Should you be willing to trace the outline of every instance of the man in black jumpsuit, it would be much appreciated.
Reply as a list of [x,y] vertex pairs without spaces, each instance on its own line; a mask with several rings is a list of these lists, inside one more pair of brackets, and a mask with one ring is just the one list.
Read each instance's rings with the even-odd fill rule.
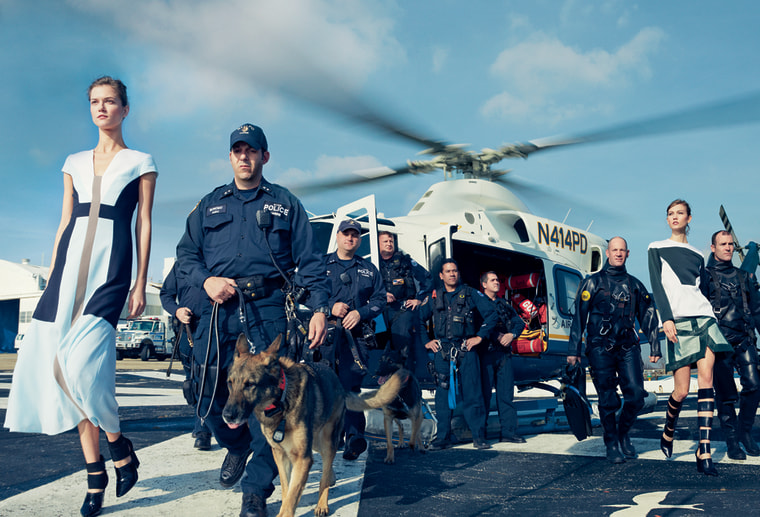
[[481,368],[483,379],[483,393],[486,412],[489,412],[492,389],[495,385],[496,400],[501,432],[500,437],[500,442],[525,443],[526,440],[517,434],[517,413],[513,404],[514,394],[514,372],[512,366],[512,358],[511,347],[512,341],[525,329],[525,324],[508,301],[501,297],[497,297],[500,290],[500,282],[497,274],[492,270],[481,275],[481,285],[486,296],[491,300],[498,315],[498,322],[489,340],[485,349],[481,348]]
[[386,230],[378,233],[380,258],[379,269],[386,288],[387,303],[384,313],[386,327],[390,335],[389,349],[399,353],[406,368],[415,373],[415,364],[423,358],[421,327],[418,308],[432,290],[432,280],[428,272],[409,256],[396,248],[394,235]]
[[[328,291],[322,254],[305,210],[299,200],[285,188],[268,182],[263,176],[263,168],[270,156],[266,138],[261,128],[252,124],[244,124],[231,133],[229,158],[234,174],[233,181],[205,196],[188,216],[185,233],[176,247],[181,272],[190,284],[205,293],[216,305],[218,311],[204,311],[199,324],[213,332],[212,346],[197,342],[194,348],[195,378],[200,380],[204,390],[199,389],[199,410],[202,415],[208,413],[207,423],[218,443],[228,451],[221,468],[220,485],[230,489],[245,474],[241,482],[243,497],[240,517],[267,516],[265,501],[274,491],[273,481],[278,472],[269,446],[254,415],[249,418],[247,425],[231,427],[224,422],[222,413],[228,397],[226,374],[233,360],[236,342],[240,333],[245,333],[253,353],[265,350],[278,335],[286,332],[285,287],[290,284],[308,290],[309,296],[304,302],[314,313],[310,320],[308,337],[312,347],[320,346],[325,336]],[[219,347],[214,346],[218,332]]]
[[[734,243],[731,234],[725,231],[719,231],[712,235],[711,254],[707,266],[709,281],[700,286],[712,304],[721,332],[734,349],[733,353],[717,355],[714,367],[714,383],[719,419],[726,438],[727,449],[729,458],[742,460],[747,458],[739,445],[741,441],[749,455],[760,456],[760,449],[752,436],[752,429],[760,398],[760,377],[758,355],[756,348],[755,328],[760,330],[760,295],[756,288],[754,275],[733,266]],[[735,369],[739,374],[742,388],[740,399],[737,392],[733,374]],[[737,400],[740,408],[738,422],[735,407]]]
[[[333,358],[341,384],[348,391],[360,393],[363,376],[367,373],[369,355],[365,336],[369,334],[370,322],[381,314],[386,302],[386,292],[378,270],[374,265],[356,253],[361,243],[361,227],[357,221],[351,219],[340,222],[336,238],[337,250],[325,257],[327,278],[331,285],[329,300],[331,322],[336,322],[333,337],[334,354]],[[343,432],[345,441],[343,459],[354,460],[368,447],[364,434],[366,423],[364,412],[346,410]]]
[[[569,341],[568,363],[575,366],[580,360],[583,333],[587,330],[586,351],[593,380],[598,396],[598,409],[604,433],[607,459],[613,463],[624,463],[626,458],[636,458],[636,452],[628,435],[639,411],[643,408],[646,395],[643,384],[643,371],[639,341],[635,330],[634,319],[638,319],[640,327],[649,340],[651,349],[649,358],[652,363],[657,362],[661,356],[660,345],[657,337],[658,321],[650,295],[642,283],[626,272],[625,263],[629,254],[626,241],[620,237],[611,238],[606,251],[607,261],[601,271],[586,278],[579,287],[575,302],[575,309]],[[621,405],[617,390],[619,384],[625,400],[618,422],[615,414]]]
[[[460,379],[463,404],[463,416],[472,433],[474,447],[478,449],[490,449],[490,445],[485,439],[485,432],[487,415],[484,404],[479,356],[476,348],[491,335],[497,321],[497,316],[492,303],[480,292],[459,282],[460,278],[457,263],[452,259],[445,259],[439,275],[445,287],[434,290],[428,302],[423,305],[423,318],[432,317],[436,338],[426,343],[425,348],[435,353],[434,362],[437,380],[435,396],[435,410],[438,421],[436,438],[431,445],[430,450],[446,449],[452,445],[451,421],[452,411],[456,404],[456,392],[453,379]],[[458,367],[459,375],[454,374]]]

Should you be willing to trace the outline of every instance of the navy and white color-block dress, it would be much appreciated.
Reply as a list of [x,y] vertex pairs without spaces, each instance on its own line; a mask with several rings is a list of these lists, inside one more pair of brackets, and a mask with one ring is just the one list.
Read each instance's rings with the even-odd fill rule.
[[700,283],[707,281],[705,275],[704,258],[697,248],[686,243],[681,243],[668,239],[651,243],[648,248],[650,278],[653,297],[662,323],[671,319],[676,326],[677,344],[666,340],[666,370],[671,371],[692,364],[703,358],[708,347],[714,352],[733,351],[720,331],[710,303],[700,290]]
[[119,432],[118,406],[115,395],[115,328],[129,291],[132,267],[132,240],[131,223],[139,198],[139,182],[142,175],[157,171],[151,155],[126,148],[117,153],[101,177],[94,174],[92,150],[68,156],[62,171],[73,178],[74,200],[71,218],[59,241],[54,268],[38,304],[19,351],[9,398],[5,426],[14,431],[56,434],[69,430],[85,419],[109,432]]

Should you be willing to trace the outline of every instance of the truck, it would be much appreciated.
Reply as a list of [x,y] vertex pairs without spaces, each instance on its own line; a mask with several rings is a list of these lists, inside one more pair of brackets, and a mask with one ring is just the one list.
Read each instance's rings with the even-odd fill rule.
[[117,326],[116,343],[117,359],[121,360],[125,357],[136,358],[146,361],[153,357],[161,361],[171,356],[173,349],[173,334],[167,318],[151,317],[142,317],[130,320]]

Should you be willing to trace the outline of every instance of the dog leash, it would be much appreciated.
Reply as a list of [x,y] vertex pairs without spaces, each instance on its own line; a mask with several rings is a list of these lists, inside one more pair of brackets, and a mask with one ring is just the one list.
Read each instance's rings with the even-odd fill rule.
[[204,364],[202,371],[201,382],[199,388],[199,393],[198,402],[196,406],[196,416],[200,419],[201,425],[205,425],[205,422],[211,411],[211,408],[215,399],[217,379],[214,379],[214,388],[212,392],[211,399],[205,415],[200,415],[200,409],[201,403],[205,389],[207,372],[209,367],[209,360],[212,338],[213,334],[216,337],[217,367],[216,377],[218,378],[220,359],[219,332],[218,331],[218,318],[219,302],[214,302],[211,315],[209,327],[209,333]]

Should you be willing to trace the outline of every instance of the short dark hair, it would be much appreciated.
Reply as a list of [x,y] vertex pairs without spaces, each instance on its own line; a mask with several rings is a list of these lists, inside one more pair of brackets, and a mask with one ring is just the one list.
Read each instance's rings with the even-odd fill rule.
[[440,269],[440,271],[438,272],[442,273],[445,265],[450,263],[454,264],[457,268],[457,270],[459,269],[459,265],[458,265],[457,261],[452,258],[447,258],[442,261]]
[[494,271],[488,271],[486,272],[485,272],[481,275],[480,280],[481,285],[486,282],[487,282],[488,278],[489,275],[493,274],[497,276],[498,279],[498,274]]
[[394,238],[394,242],[396,238],[396,236],[393,232],[386,230],[382,230],[377,233],[379,239],[380,236],[385,235],[389,235]]
[[716,244],[716,240],[718,235],[725,234],[732,238],[731,233],[726,230],[719,230],[712,234],[711,240],[711,244],[714,245]]
[[88,99],[93,88],[104,85],[111,86],[116,92],[123,106],[128,106],[128,102],[127,89],[125,85],[121,80],[112,78],[112,77],[106,75],[98,78],[93,81],[88,88]]

